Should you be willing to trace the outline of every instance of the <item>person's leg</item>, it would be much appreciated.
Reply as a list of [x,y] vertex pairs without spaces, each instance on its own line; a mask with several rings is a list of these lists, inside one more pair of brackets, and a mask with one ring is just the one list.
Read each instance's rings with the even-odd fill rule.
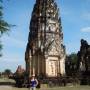
[[36,90],[36,86],[35,88],[34,86],[32,90]]
[[30,86],[29,89],[30,90],[32,90]]
[[29,87],[29,90],[33,90],[33,87]]

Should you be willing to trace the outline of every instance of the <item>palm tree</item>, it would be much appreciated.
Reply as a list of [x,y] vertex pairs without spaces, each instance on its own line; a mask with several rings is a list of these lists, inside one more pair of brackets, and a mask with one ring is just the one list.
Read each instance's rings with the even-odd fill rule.
[[[10,27],[14,26],[15,25],[8,24],[3,18],[3,8],[2,3],[3,5],[3,0],[0,0],[0,38],[1,38],[3,34],[9,31],[10,31]],[[2,56],[1,52],[2,48],[2,45],[0,40],[0,58]]]
[[10,30],[11,25],[9,24],[4,20],[3,19],[3,5],[2,7],[3,0],[0,0],[0,38],[2,34],[5,33]]

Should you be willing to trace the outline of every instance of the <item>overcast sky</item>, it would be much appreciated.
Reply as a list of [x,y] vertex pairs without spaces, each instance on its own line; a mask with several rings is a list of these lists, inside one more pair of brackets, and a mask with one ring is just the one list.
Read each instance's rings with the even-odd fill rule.
[[[10,70],[15,71],[18,65],[23,65],[21,66],[25,68],[25,62],[24,60],[27,41],[28,41],[29,25],[30,20],[32,11],[33,10],[33,6],[35,2],[35,0],[8,0],[10,1],[4,0],[3,5],[4,3],[4,19],[9,22],[8,23],[17,25],[16,27],[12,28],[10,33],[8,34],[10,35],[4,35],[2,38],[3,46],[4,44],[3,51],[3,57],[0,58],[0,71],[2,71],[7,68],[12,69]],[[78,51],[80,47],[80,39],[82,38],[88,41],[90,45],[90,0],[56,0],[57,4],[58,2],[58,6],[60,9],[60,16],[62,21],[62,25],[64,37],[64,43],[66,47],[66,53],[69,54],[73,52],[78,52]]]

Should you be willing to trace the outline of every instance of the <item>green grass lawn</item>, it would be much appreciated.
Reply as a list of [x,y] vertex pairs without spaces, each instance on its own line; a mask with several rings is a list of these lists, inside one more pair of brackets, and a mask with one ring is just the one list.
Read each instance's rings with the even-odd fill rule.
[[[49,90],[90,90],[90,86],[75,86],[69,87],[71,86],[68,86],[64,87],[52,88],[46,89]],[[43,89],[42,88],[42,90],[43,90]]]
[[[75,86],[69,87],[71,86],[67,86],[65,87],[59,87],[49,88],[45,88],[35,89],[38,90],[90,90],[90,86]],[[27,88],[19,88],[8,86],[0,86],[0,90],[30,90]]]
[[0,82],[16,82],[14,80],[6,78],[0,78]]
[[[85,85],[87,86],[82,86],[76,85],[78,86],[71,86],[59,87],[47,88],[42,86],[40,89],[35,89],[38,90],[90,90],[90,86]],[[29,90],[29,88],[18,88],[6,85],[0,85],[0,90]],[[1,82],[10,82],[14,83],[16,81],[9,79],[5,78],[1,78],[0,81]]]

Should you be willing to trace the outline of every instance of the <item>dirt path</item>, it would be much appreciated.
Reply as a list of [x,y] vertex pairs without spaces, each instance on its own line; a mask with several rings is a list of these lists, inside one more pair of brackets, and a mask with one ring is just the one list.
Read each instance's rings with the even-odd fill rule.
[[[46,88],[35,89],[38,90],[90,90],[90,86],[75,86],[73,87],[60,87],[50,88],[44,89]],[[6,85],[2,85],[1,87],[0,85],[0,90],[29,90],[31,89],[25,88],[18,88]]]
[[0,90],[30,90],[27,88],[18,88],[6,85],[1,85],[0,88]]
[[10,86],[2,85],[1,87],[0,85],[0,90],[13,90],[12,86]]

